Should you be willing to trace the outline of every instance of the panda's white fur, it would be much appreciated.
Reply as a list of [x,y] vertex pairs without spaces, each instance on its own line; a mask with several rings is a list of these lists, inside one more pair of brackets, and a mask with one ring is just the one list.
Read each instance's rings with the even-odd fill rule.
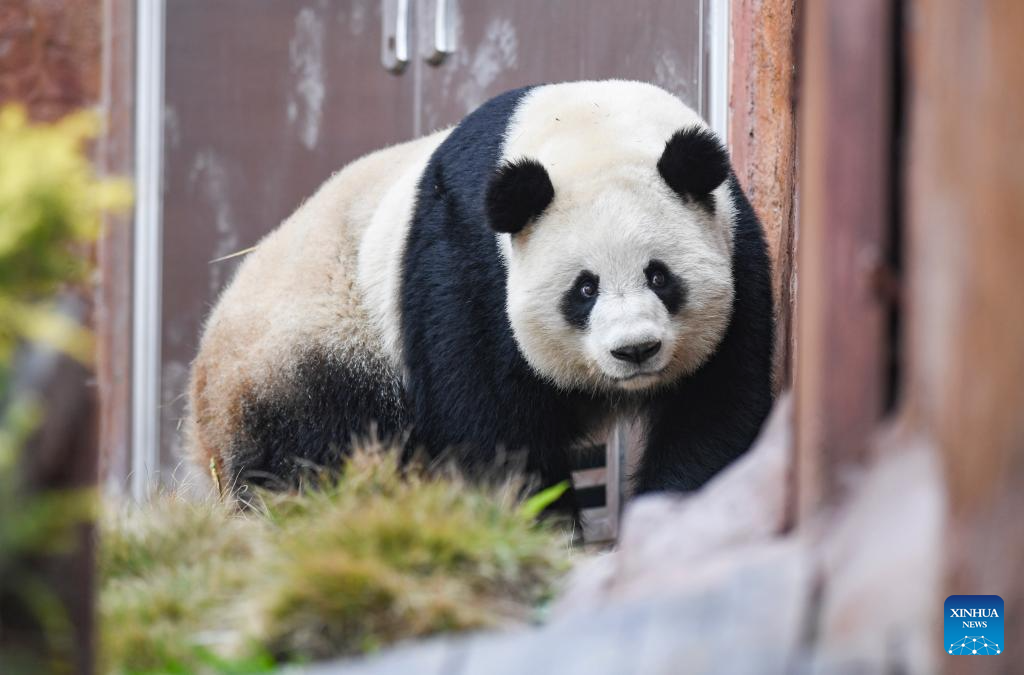
[[416,190],[433,149],[445,139],[451,130],[445,130],[429,136],[429,142],[411,157],[409,167],[402,171],[381,200],[360,240],[358,256],[358,281],[363,303],[381,343],[381,348],[394,368],[401,371],[401,268],[408,229],[413,217]]

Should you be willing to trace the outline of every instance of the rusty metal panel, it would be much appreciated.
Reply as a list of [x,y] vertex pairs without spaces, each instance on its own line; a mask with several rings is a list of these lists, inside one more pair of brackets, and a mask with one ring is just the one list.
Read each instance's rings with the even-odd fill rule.
[[798,20],[796,0],[736,0],[732,4],[730,108],[731,112],[729,145],[736,174],[764,227],[773,265],[773,287],[776,312],[776,348],[773,371],[776,392],[788,388],[792,382],[792,363],[795,272],[793,249],[796,238],[796,92],[797,84],[796,53]]

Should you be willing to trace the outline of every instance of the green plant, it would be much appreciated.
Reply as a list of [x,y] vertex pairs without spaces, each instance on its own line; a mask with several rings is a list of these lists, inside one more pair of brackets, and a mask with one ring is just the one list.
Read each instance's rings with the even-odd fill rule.
[[537,523],[518,500],[514,486],[487,488],[468,485],[454,475],[428,474],[414,467],[400,470],[395,452],[371,449],[357,452],[345,464],[339,479],[319,479],[319,489],[289,494],[257,493],[253,507],[241,514],[218,503],[189,503],[167,496],[152,505],[111,514],[103,529],[101,609],[105,668],[115,672],[168,671],[183,667],[190,672],[224,672],[240,663],[294,662],[367,652],[397,641],[440,633],[530,621],[570,562],[568,538],[550,523]]
[[89,266],[81,248],[98,234],[103,213],[124,209],[131,203],[131,189],[126,181],[100,179],[85,154],[86,144],[98,133],[98,119],[89,112],[75,113],[52,125],[30,124],[22,108],[11,106],[0,109],[0,373],[6,373],[15,346],[23,339],[44,341],[86,362],[91,358],[91,346],[87,331],[51,310],[52,295],[66,282],[82,280]]

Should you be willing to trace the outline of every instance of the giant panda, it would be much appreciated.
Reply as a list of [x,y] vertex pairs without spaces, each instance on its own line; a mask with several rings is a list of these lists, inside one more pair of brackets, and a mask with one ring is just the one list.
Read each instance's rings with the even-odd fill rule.
[[514,454],[524,458],[519,468],[542,486],[569,479],[576,449],[605,433],[616,419],[635,418],[642,429],[642,455],[631,479],[636,492],[694,490],[749,447],[770,407],[773,316],[769,260],[761,226],[737,181],[722,143],[701,118],[677,98],[654,85],[629,81],[586,81],[519,88],[491,99],[452,128],[367,155],[339,171],[248,256],[208,317],[191,373],[188,427],[198,456],[228,489],[293,485],[307,468],[336,465],[354,443],[369,437],[396,439],[410,452],[451,459],[472,475]]

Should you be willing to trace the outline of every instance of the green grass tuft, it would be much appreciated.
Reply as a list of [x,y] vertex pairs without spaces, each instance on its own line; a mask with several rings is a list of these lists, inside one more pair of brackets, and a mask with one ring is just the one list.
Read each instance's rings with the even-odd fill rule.
[[110,515],[103,526],[100,558],[103,667],[112,672],[256,672],[282,662],[300,662],[368,652],[397,641],[445,632],[509,625],[529,620],[569,564],[568,537],[549,524],[534,522],[533,510],[519,503],[515,486],[487,488],[468,485],[455,477],[398,468],[394,453],[368,450],[348,459],[340,479],[323,481],[319,490],[288,494],[257,493],[252,508],[242,513],[221,504],[191,503],[167,496],[143,508]]

